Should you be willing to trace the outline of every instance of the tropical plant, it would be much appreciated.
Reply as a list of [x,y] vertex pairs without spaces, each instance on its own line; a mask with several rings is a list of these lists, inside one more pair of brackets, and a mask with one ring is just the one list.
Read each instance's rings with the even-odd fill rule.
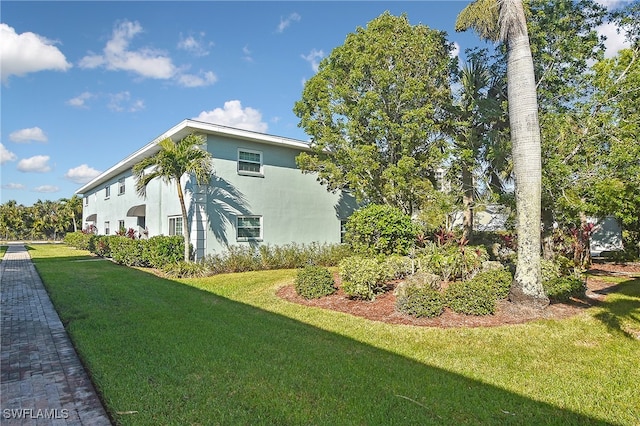
[[182,213],[184,246],[184,259],[187,263],[190,259],[190,226],[189,226],[182,181],[183,176],[187,174],[191,175],[199,186],[208,183],[213,171],[212,156],[206,149],[200,147],[207,141],[201,136],[191,134],[176,142],[168,138],[161,140],[158,144],[160,150],[154,155],[143,159],[133,167],[133,173],[136,180],[136,189],[139,195],[146,197],[146,187],[153,179],[160,179],[167,184],[175,183]]

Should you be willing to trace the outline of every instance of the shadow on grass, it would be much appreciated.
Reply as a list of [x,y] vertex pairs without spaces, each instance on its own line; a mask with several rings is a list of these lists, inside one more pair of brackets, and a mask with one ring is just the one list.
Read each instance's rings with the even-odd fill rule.
[[[616,333],[620,333],[629,338],[636,339],[640,339],[640,278],[636,278],[620,282],[604,289],[601,293],[608,296],[603,300],[597,304],[603,310],[593,316],[606,325],[609,330]],[[636,324],[633,326],[629,325],[632,323]]]
[[137,270],[105,262],[68,262],[69,258],[36,258],[37,268],[59,312],[113,419],[119,424],[270,424],[289,425],[306,424],[357,425],[524,424],[609,424],[602,421],[544,403],[453,373],[424,364],[294,320]]

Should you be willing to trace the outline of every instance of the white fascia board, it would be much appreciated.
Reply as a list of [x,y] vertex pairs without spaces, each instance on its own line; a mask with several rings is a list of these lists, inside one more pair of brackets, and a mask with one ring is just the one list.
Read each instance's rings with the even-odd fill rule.
[[303,151],[310,151],[309,144],[299,140],[266,134],[240,129],[209,123],[186,119],[162,134],[140,149],[127,157],[98,176],[91,181],[75,191],[75,194],[84,194],[116,176],[130,169],[144,158],[154,155],[159,151],[159,142],[167,138],[177,141],[192,133],[208,134],[217,135],[260,143],[286,147],[297,149]]

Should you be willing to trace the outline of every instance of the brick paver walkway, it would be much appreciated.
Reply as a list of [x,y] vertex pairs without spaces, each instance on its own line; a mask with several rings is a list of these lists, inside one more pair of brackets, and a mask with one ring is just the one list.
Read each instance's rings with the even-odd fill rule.
[[84,370],[24,245],[11,243],[0,265],[0,353],[0,425],[107,425],[111,424],[89,378]]

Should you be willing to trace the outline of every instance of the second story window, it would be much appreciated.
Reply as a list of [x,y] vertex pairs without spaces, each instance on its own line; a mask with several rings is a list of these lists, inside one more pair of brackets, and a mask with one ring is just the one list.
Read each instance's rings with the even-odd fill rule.
[[262,176],[263,172],[262,153],[258,151],[247,150],[243,149],[238,149],[238,173],[243,175],[247,175]]
[[123,178],[118,181],[118,195],[121,195],[125,193],[125,179]]
[[110,196],[110,186],[106,186],[105,189],[105,198],[109,198]]

